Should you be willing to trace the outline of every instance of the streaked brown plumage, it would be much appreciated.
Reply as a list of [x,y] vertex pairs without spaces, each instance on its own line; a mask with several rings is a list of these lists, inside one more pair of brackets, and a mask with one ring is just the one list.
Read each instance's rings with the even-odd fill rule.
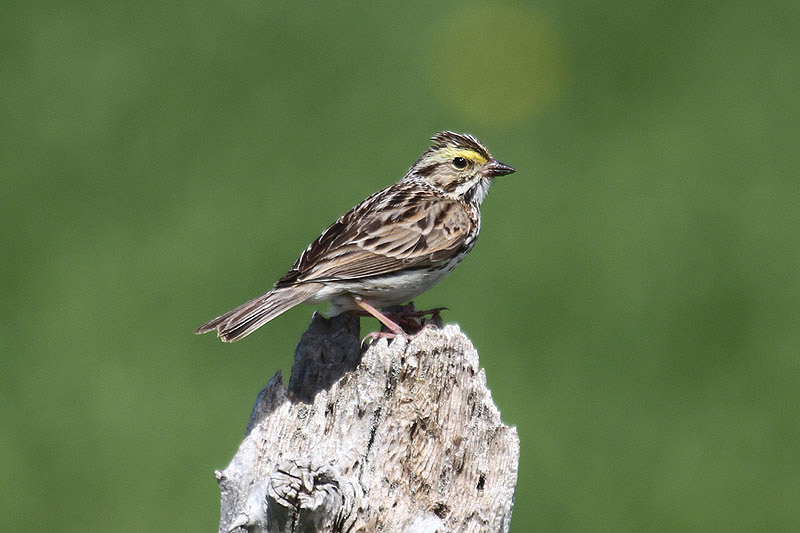
[[480,230],[480,206],[494,178],[514,172],[513,168],[498,161],[472,136],[442,131],[433,137],[433,144],[397,183],[368,197],[341,217],[310,244],[287,274],[277,281],[272,290],[200,326],[195,332],[199,334],[215,330],[223,341],[233,342],[249,334],[288,309],[302,303],[331,302],[331,315],[346,311],[365,311],[376,317],[395,334],[404,333],[398,325],[376,310],[408,301],[432,287],[453,270],[474,245]]

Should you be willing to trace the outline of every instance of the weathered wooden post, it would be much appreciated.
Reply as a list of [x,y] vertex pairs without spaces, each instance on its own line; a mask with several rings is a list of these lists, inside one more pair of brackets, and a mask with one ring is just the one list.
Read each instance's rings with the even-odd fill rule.
[[519,458],[519,442],[516,429],[503,425],[489,390],[474,347],[456,325],[427,330],[410,342],[400,337],[389,342],[380,340],[361,353],[358,319],[344,314],[327,321],[317,314],[298,345],[288,391],[279,371],[259,394],[242,444],[227,469],[216,472],[221,491],[220,532],[507,532],[510,524]]

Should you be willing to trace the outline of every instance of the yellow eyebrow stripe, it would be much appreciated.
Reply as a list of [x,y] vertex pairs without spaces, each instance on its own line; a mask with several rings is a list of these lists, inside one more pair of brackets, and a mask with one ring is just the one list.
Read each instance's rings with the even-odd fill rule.
[[488,160],[482,155],[474,150],[453,148],[447,148],[441,152],[445,159],[451,159],[457,157],[461,157],[476,162],[480,165],[486,164]]

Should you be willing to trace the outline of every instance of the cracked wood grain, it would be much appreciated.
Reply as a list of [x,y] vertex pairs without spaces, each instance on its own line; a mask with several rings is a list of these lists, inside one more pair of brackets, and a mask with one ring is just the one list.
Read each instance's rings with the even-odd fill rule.
[[503,425],[489,390],[474,347],[457,326],[426,330],[410,342],[402,338],[378,341],[362,352],[360,345],[358,319],[344,315],[327,320],[316,314],[298,346],[289,387],[285,387],[279,371],[259,394],[242,445],[226,470],[216,472],[221,491],[220,532],[508,532],[513,505],[519,457],[519,442],[516,429]]

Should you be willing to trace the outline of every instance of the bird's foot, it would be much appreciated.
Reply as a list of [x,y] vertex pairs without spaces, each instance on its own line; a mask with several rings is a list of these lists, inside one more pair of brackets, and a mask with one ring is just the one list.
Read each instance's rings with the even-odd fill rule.
[[373,341],[384,338],[390,340],[399,337],[404,337],[407,341],[411,341],[421,335],[426,329],[439,329],[440,325],[430,322],[426,322],[425,324],[415,330],[414,333],[403,332],[398,334],[389,331],[384,327],[379,331],[369,332],[361,341],[362,347],[367,340]]
[[[426,329],[434,327],[441,328],[443,324],[440,314],[444,307],[421,311],[416,310],[412,301],[404,306],[394,306],[386,309],[381,313],[365,302],[356,300],[359,305],[367,314],[375,317],[383,324],[383,328],[379,331],[369,333],[362,340],[362,345],[367,339],[376,340],[381,338],[392,339],[398,336],[403,336],[409,341],[417,337]],[[431,318],[426,318],[429,314]]]
[[[389,317],[397,324],[401,326],[404,331],[408,333],[417,334],[424,329],[431,326],[442,327],[443,323],[440,312],[448,308],[442,307],[425,310],[416,310],[413,302],[411,302],[404,306],[396,306],[388,308],[383,311],[385,315]],[[429,314],[431,318],[427,318]]]

